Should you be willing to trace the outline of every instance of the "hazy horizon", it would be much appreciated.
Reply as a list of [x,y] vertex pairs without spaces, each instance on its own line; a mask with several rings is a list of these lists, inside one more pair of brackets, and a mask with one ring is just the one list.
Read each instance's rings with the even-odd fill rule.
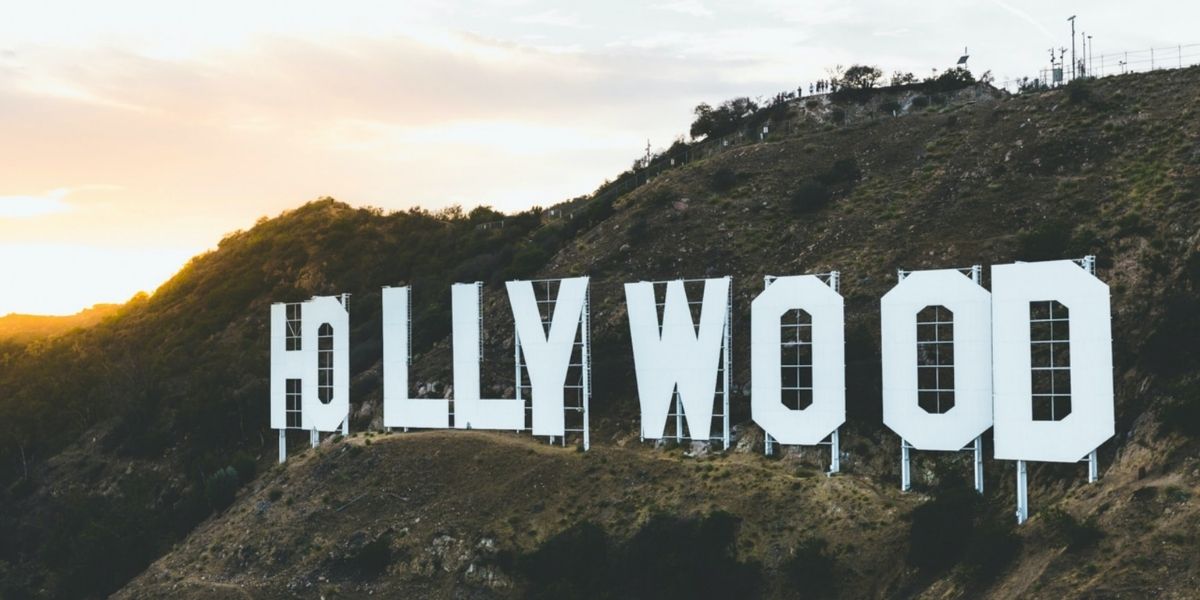
[[0,23],[0,236],[0,314],[72,314],[95,303],[124,302],[139,291],[151,292],[195,255],[214,247],[223,235],[322,196],[392,210],[487,205],[508,212],[585,195],[632,164],[648,143],[660,150],[687,131],[695,104],[742,96],[768,96],[827,77],[828,66],[861,63],[923,75],[950,66],[967,46],[973,72],[991,71],[998,81],[1034,75],[1047,63],[1047,47],[1070,45],[1068,15],[1078,14],[1078,29],[1095,35],[1096,53],[1200,42],[1191,29],[1200,6],[1159,0],[1130,9],[1127,3],[992,1],[970,5],[938,0],[911,9],[888,3],[666,0],[652,3],[566,4],[527,0],[497,0],[488,2],[436,2],[258,5],[218,1],[196,8],[135,1],[96,4],[49,2],[21,6]]

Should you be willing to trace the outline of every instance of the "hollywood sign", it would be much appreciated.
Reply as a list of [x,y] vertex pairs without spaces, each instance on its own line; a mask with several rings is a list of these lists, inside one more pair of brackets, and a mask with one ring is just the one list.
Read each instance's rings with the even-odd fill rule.
[[[1088,462],[1089,482],[1098,478],[1096,449],[1114,434],[1110,302],[1108,286],[1094,276],[1094,258],[992,266],[992,291],[980,285],[981,268],[899,272],[899,283],[881,298],[883,423],[901,437],[902,490],[910,489],[910,451],[974,452],[976,490],[983,492],[982,433],[994,429],[994,459],[1017,461],[1017,519],[1028,518],[1026,461]],[[505,284],[514,322],[514,398],[484,398],[481,389],[481,283],[452,285],[453,398],[410,397],[411,291],[408,287],[383,287],[383,424],[389,428],[470,429],[528,431],[555,441],[577,436],[585,451],[589,447],[588,408],[591,395],[591,355],[589,339],[589,277],[511,282]],[[768,278],[751,306],[751,418],[764,431],[765,453],[777,445],[830,445],[831,473],[840,470],[839,430],[845,419],[844,314],[838,272]],[[725,277],[692,281],[703,288],[699,298],[689,297],[684,280],[624,284],[641,416],[641,439],[677,439],[730,445],[732,279]],[[286,459],[286,430],[306,430],[315,446],[320,432],[349,431],[348,295],[271,306],[271,427],[280,431],[280,462]]]

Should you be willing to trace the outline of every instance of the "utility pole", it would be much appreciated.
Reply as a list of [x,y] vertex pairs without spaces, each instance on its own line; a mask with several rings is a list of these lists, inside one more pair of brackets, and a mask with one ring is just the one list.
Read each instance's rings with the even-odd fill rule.
[[1076,67],[1075,44],[1075,23],[1076,15],[1073,15],[1067,19],[1071,24],[1071,33],[1072,45],[1071,49],[1072,59],[1072,64],[1071,75],[1072,81],[1076,76]]
[[1080,75],[1086,77],[1089,70],[1087,60],[1087,35],[1085,31],[1080,33],[1080,40],[1082,48],[1081,54],[1079,59],[1080,63]]
[[1094,67],[1093,55],[1094,51],[1094,44],[1092,40],[1092,34],[1087,36],[1088,43],[1087,60],[1088,68],[1088,72],[1091,73]]

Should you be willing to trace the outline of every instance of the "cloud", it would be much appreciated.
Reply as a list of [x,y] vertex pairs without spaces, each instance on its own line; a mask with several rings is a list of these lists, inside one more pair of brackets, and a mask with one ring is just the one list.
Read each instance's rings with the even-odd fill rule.
[[53,189],[41,194],[29,195],[0,195],[0,218],[9,219],[28,219],[68,212],[73,209],[73,205],[65,201],[68,195],[91,190],[116,190],[118,186],[97,184],[72,187],[65,187]]
[[706,6],[697,0],[674,0],[676,1],[652,5],[651,8],[655,10],[669,11],[701,18],[713,18],[714,12]]
[[555,8],[538,13],[515,17],[511,20],[516,23],[535,25],[544,25],[560,27],[577,28],[582,27],[577,16],[573,14],[565,13]]
[[12,195],[0,196],[0,218],[11,218],[16,219],[33,218],[67,211],[71,208],[64,202],[68,190],[63,188],[59,188],[40,195]]
[[1053,41],[1059,39],[1045,25],[1035,19],[1025,11],[1013,6],[1002,0],[992,0],[992,3],[1031,25],[1043,35],[1047,39]]

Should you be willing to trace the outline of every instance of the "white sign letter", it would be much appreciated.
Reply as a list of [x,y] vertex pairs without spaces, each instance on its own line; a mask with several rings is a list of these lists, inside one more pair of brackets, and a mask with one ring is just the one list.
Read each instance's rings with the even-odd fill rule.
[[532,387],[532,431],[534,435],[563,436],[565,428],[564,403],[564,387],[586,300],[588,277],[560,279],[557,296],[554,301],[550,330],[548,336],[543,326],[532,283],[528,281],[511,281],[506,284],[517,334]]
[[[782,444],[813,445],[819,443],[845,421],[845,387],[843,298],[815,275],[781,277],[776,279],[752,302],[751,375],[751,407],[753,420],[768,434]],[[793,309],[801,310],[802,323],[789,323],[788,360],[784,368],[781,324],[782,318]],[[785,389],[791,397],[812,402],[797,411],[783,402]]]
[[457,284],[452,285],[453,337],[454,425],[457,429],[493,429],[518,431],[524,429],[524,402],[514,399],[481,399],[480,382],[481,338],[480,294],[481,283]]
[[410,341],[411,290],[406,287],[384,287],[382,292],[383,328],[383,424],[387,427],[449,428],[449,401],[442,399],[425,399],[409,398],[409,367],[411,354]]
[[271,427],[275,429],[300,429],[326,432],[339,430],[349,413],[349,313],[338,297],[316,297],[303,303],[275,304],[271,306]]
[[992,304],[994,379],[995,455],[996,459],[1057,462],[1078,462],[1114,434],[1114,414],[1109,287],[1071,260],[992,266]]
[[881,299],[881,324],[883,407],[883,423],[915,448],[920,450],[959,451],[992,426],[991,295],[959,270],[912,271]]
[[661,326],[658,320],[653,284],[648,282],[625,284],[627,303],[644,438],[662,439],[674,390],[678,390],[687,420],[687,427],[691,440],[708,441],[710,437],[715,389],[726,330],[726,317],[729,307],[730,278],[705,279],[699,329],[698,334],[692,317],[682,280],[668,282]]

